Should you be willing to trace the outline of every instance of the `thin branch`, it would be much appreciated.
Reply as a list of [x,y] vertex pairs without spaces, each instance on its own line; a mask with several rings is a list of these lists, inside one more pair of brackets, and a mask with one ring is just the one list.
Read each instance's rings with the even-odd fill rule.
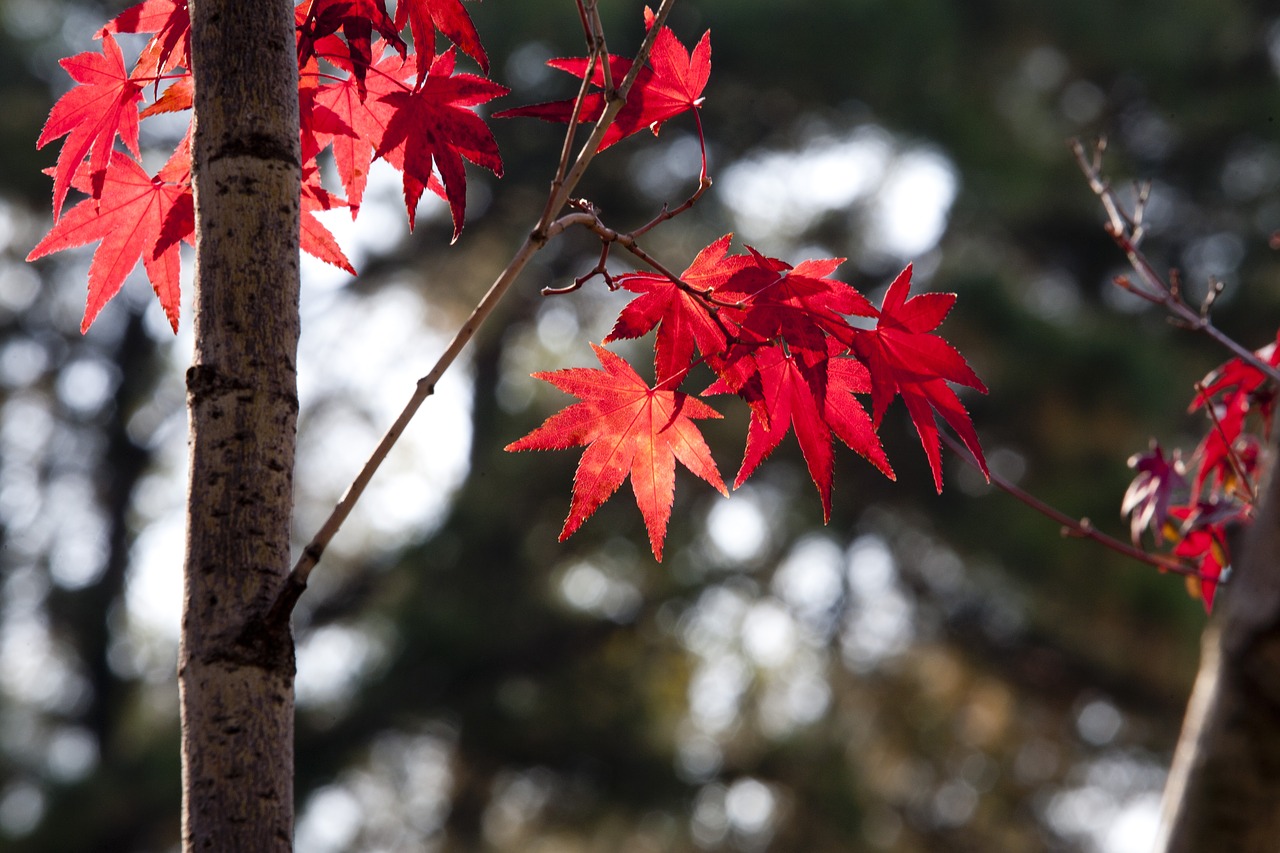
[[599,26],[599,19],[594,0],[588,0],[593,14],[589,14],[587,7],[582,0],[578,0],[577,4],[588,49],[588,64],[576,95],[563,142],[560,156],[544,209],[539,219],[540,223],[549,222],[564,203],[555,204],[560,197],[559,189],[563,186],[570,164],[576,132],[597,64],[602,54],[608,67],[607,50],[602,29],[592,29]]
[[558,211],[563,208],[595,155],[602,140],[613,120],[625,105],[627,96],[641,70],[647,65],[647,61],[657,37],[676,0],[663,0],[630,69],[616,91],[605,91],[605,109],[590,137],[582,147],[576,160],[567,172],[561,185],[553,191],[552,198],[534,231],[539,232],[549,226]]
[[[278,594],[267,618],[273,620],[287,619],[307,585],[311,571],[317,565],[327,546],[351,512],[376,472],[425,400],[434,393],[437,383],[490,315],[533,257],[554,236],[569,226],[553,221],[554,214],[562,209],[593,159],[608,128],[626,101],[626,97],[640,70],[646,63],[657,35],[676,0],[663,0],[629,73],[615,92],[606,92],[605,108],[574,162],[550,192],[551,198],[537,224],[463,324],[431,370],[419,380],[412,395],[324,523],[302,552]],[[587,11],[594,9],[596,0],[584,0]],[[598,27],[598,15],[586,15]],[[603,33],[598,31],[599,44],[604,45]]]
[[1145,287],[1138,287],[1124,277],[1117,278],[1116,283],[1127,290],[1165,308],[1179,326],[1205,334],[1238,358],[1262,372],[1274,384],[1280,387],[1280,370],[1269,364],[1216,327],[1208,316],[1207,305],[1197,309],[1189,305],[1183,298],[1176,274],[1167,282],[1155,269],[1139,246],[1144,234],[1141,216],[1148,195],[1140,189],[1138,194],[1139,204],[1134,214],[1127,213],[1108,181],[1102,175],[1102,156],[1106,147],[1105,139],[1099,139],[1090,155],[1079,140],[1072,140],[1070,145],[1091,189],[1101,202],[1107,215],[1106,231],[1124,252],[1131,266]]
[[[1064,535],[1089,539],[1125,556],[1167,572],[1219,583],[1226,582],[1221,578],[1208,578],[1192,565],[1175,557],[1150,553],[1098,530],[1088,518],[1075,518],[1066,514],[1037,498],[1014,484],[991,469],[989,473],[990,482],[1029,507],[1061,525]],[[939,430],[941,441],[958,456],[977,470],[982,470],[974,456],[961,444],[944,431]]]

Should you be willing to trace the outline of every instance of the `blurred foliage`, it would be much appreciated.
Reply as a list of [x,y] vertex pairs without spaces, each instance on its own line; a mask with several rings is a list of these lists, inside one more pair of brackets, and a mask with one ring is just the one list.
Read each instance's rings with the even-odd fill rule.
[[[527,373],[587,362],[622,301],[595,285],[573,298],[536,295],[591,268],[599,246],[573,233],[542,253],[460,370],[472,389],[469,466],[433,520],[409,519],[394,536],[371,509],[340,536],[299,609],[298,849],[321,851],[1128,850],[1125,830],[1147,828],[1193,673],[1202,612],[1177,581],[1073,539],[950,460],[946,493],[936,497],[905,414],[890,411],[884,439],[900,480],[888,484],[849,452],[839,456],[833,517],[827,528],[792,441],[727,503],[688,477],[679,482],[666,564],[653,565],[626,489],[565,544],[557,544],[576,456],[501,451],[564,402]],[[813,254],[849,256],[842,274],[873,297],[905,261],[916,261],[919,286],[961,294],[942,332],[968,356],[993,393],[967,399],[994,466],[1052,504],[1117,533],[1126,457],[1154,437],[1189,447],[1205,424],[1184,414],[1191,383],[1223,357],[1110,286],[1123,261],[1064,142],[1071,136],[1111,138],[1106,167],[1117,181],[1154,180],[1148,250],[1159,266],[1179,266],[1193,291],[1214,274],[1228,284],[1215,318],[1250,346],[1270,341],[1280,306],[1270,234],[1280,229],[1279,18],[1264,4],[1232,0],[1016,2],[686,0],[670,21],[686,44],[712,28],[714,70],[703,113],[717,186],[695,210],[650,236],[650,249],[678,269],[703,245],[728,230],[794,262]],[[84,257],[29,268],[21,260],[47,224],[47,151],[32,151],[46,107],[66,83],[55,59],[89,46],[88,35],[118,6],[12,0],[0,7],[4,169],[0,194],[0,850],[168,851],[179,836],[174,638],[148,624],[139,563],[181,501],[184,348],[155,321],[141,280],[81,339]],[[418,233],[365,253],[362,278],[342,288],[304,283],[304,299],[359,307],[422,300],[428,343],[457,323],[537,216],[559,144],[557,128],[529,121],[496,123],[508,177],[473,176],[468,231],[449,249],[444,219],[421,217]],[[469,6],[513,104],[568,95],[570,79],[538,70],[544,58],[583,52],[569,0],[490,0]],[[677,123],[605,153],[582,189],[618,228],[634,227],[693,187],[690,128]],[[770,154],[797,162],[853,139],[869,140],[868,191],[775,229],[750,220],[727,199],[755,191]],[[892,172],[918,154],[942,163],[956,187],[940,243],[904,258],[874,242]],[[303,436],[332,424],[386,425],[359,385],[323,386],[344,365],[322,357],[302,365],[323,404],[303,414]],[[308,456],[299,472],[300,539],[335,496],[366,447],[344,446],[345,459]],[[726,420],[707,428],[722,469],[735,469],[746,415],[728,404]],[[628,54],[641,33],[640,3],[606,8],[610,48]],[[356,349],[388,346],[376,327],[362,326]],[[433,434],[433,401],[413,429]],[[803,204],[805,183],[775,203]]]

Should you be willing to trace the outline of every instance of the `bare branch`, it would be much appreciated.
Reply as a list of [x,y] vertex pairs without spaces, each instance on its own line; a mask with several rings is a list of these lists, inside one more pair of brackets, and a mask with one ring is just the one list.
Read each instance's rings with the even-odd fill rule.
[[1205,334],[1238,358],[1262,372],[1274,384],[1280,387],[1280,371],[1216,327],[1209,318],[1208,311],[1217,295],[1211,284],[1210,296],[1201,308],[1194,308],[1185,301],[1177,272],[1171,272],[1168,281],[1157,271],[1139,247],[1144,234],[1142,218],[1151,187],[1139,188],[1134,214],[1128,213],[1102,174],[1102,158],[1106,145],[1105,139],[1098,139],[1090,154],[1080,140],[1072,140],[1070,145],[1091,189],[1101,202],[1107,217],[1106,231],[1123,251],[1143,286],[1139,287],[1125,277],[1116,278],[1116,283],[1132,293],[1164,307],[1174,323],[1181,327]]

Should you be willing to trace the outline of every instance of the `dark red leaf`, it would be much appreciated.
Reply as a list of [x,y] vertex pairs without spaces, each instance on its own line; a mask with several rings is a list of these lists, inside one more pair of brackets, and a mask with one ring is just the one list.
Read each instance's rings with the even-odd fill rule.
[[983,471],[987,472],[985,460],[976,433],[966,410],[948,383],[962,384],[986,394],[987,389],[957,350],[940,337],[930,333],[940,324],[954,303],[956,294],[926,293],[909,298],[912,267],[908,266],[895,280],[886,293],[875,329],[858,331],[852,341],[854,351],[870,371],[874,422],[879,424],[890,402],[901,395],[916,428],[930,465],[937,490],[942,490],[942,472],[935,410],[950,425],[973,454]]
[[399,34],[399,29],[387,13],[384,0],[311,0],[310,6],[300,5],[298,13],[298,51],[299,65],[303,66],[313,56],[317,55],[317,43],[341,29],[346,41],[345,54],[348,59],[360,94],[364,95],[367,71],[376,62],[372,50],[372,37],[375,30],[403,56],[407,48]]
[[434,164],[453,220],[453,240],[460,235],[465,218],[466,178],[463,163],[464,158],[501,176],[503,167],[496,143],[487,125],[471,108],[506,94],[509,90],[482,77],[470,74],[454,74],[454,53],[452,49],[436,59],[423,85],[415,91],[394,91],[380,96],[381,102],[394,110],[375,154],[402,168],[406,203],[412,228],[416,203],[424,188],[432,186]]
[[[892,480],[894,475],[869,417],[853,394],[869,392],[870,388],[866,369],[854,359],[832,357],[813,366],[805,365],[778,344],[759,348],[750,356],[758,382],[745,396],[751,404],[751,416],[743,462],[735,479],[734,488],[740,487],[793,427],[812,480],[819,493],[823,508],[824,522],[830,518],[833,465],[832,438],[833,433]],[[723,380],[719,380],[703,393],[725,393],[731,390]],[[833,345],[831,352],[838,352],[838,346]]]
[[475,60],[486,75],[489,70],[489,60],[469,15],[459,0],[398,0],[395,15],[395,27],[402,30],[408,20],[416,51],[417,82],[420,86],[425,79],[434,56],[435,31],[439,30],[451,43]]
[[139,81],[164,74],[178,67],[190,68],[190,19],[187,0],[146,0],[124,11],[105,26],[99,33],[151,33],[155,34],[143,49],[135,66],[132,76]]
[[1150,451],[1142,454],[1136,454],[1128,460],[1129,467],[1134,468],[1137,474],[1123,497],[1121,513],[1130,517],[1131,539],[1137,546],[1143,529],[1152,529],[1158,542],[1163,540],[1164,529],[1169,520],[1171,507],[1176,500],[1185,500],[1189,493],[1180,455],[1176,450],[1171,458],[1166,458],[1162,448],[1152,440]]

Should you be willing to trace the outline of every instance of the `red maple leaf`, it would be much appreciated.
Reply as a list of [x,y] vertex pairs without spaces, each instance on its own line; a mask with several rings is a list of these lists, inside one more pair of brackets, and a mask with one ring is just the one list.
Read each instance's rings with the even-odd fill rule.
[[153,103],[139,113],[139,118],[147,118],[155,114],[174,112],[190,109],[193,105],[194,93],[194,84],[193,77],[188,73],[173,81]]
[[423,85],[415,91],[393,91],[380,97],[381,102],[394,109],[375,154],[402,168],[406,203],[412,229],[416,204],[424,189],[432,185],[434,163],[453,221],[453,241],[460,235],[465,217],[466,181],[463,158],[487,169],[501,178],[503,166],[493,135],[485,123],[471,108],[508,93],[507,88],[477,75],[455,73],[455,51],[451,49],[435,60]]
[[[305,157],[313,157],[327,145],[331,144],[335,167],[346,194],[353,217],[358,213],[375,150],[375,142],[382,139],[396,109],[383,101],[381,96],[407,90],[408,71],[406,58],[382,50],[379,42],[373,49],[382,57],[370,68],[373,72],[367,84],[372,97],[363,97],[353,75],[326,85],[312,85],[321,77],[313,59],[300,73],[300,78],[306,85],[301,103],[303,117],[303,149]],[[334,64],[351,70],[349,63],[336,58]],[[394,160],[393,164],[402,169],[403,160]]]
[[[56,251],[102,240],[89,267],[89,293],[80,331],[86,331],[107,301],[118,292],[125,278],[140,260],[173,328],[177,329],[179,310],[179,241],[193,242],[194,218],[189,169],[190,153],[186,140],[154,179],[124,152],[113,152],[105,173],[101,200],[87,198],[68,211],[26,257],[30,261]],[[71,181],[77,190],[90,192],[89,169],[81,168]]]
[[661,383],[689,369],[695,348],[705,356],[721,354],[727,346],[725,327],[712,315],[707,297],[712,297],[732,279],[754,263],[749,255],[727,255],[732,234],[727,234],[702,249],[679,279],[688,287],[683,287],[662,274],[643,272],[622,274],[614,280],[620,287],[639,295],[625,306],[604,342],[640,337],[656,327],[655,358],[656,378]]
[[907,407],[929,462],[937,490],[942,491],[942,472],[935,409],[953,429],[973,454],[983,471],[987,473],[985,459],[968,413],[948,383],[953,382],[987,393],[987,389],[957,350],[940,337],[929,333],[939,326],[956,301],[956,294],[928,293],[909,298],[912,268],[909,264],[897,277],[885,294],[876,329],[857,331],[852,342],[853,350],[870,371],[874,422],[878,425],[891,401],[900,394]]
[[727,492],[705,442],[693,419],[721,417],[714,409],[685,393],[651,388],[623,359],[603,347],[592,344],[603,370],[580,367],[533,375],[582,400],[547,419],[542,426],[510,445],[505,450],[559,449],[586,446],[575,475],[571,507],[559,540],[564,541],[630,477],[637,504],[644,518],[655,559],[660,560],[674,496],[674,473],[676,460],[727,496]]
[[340,268],[355,276],[356,271],[342,251],[333,235],[314,215],[316,211],[334,209],[346,205],[343,200],[332,195],[321,185],[319,170],[314,161],[304,169],[301,189],[300,248],[315,257]]
[[155,34],[142,51],[133,71],[133,78],[139,79],[161,75],[177,67],[190,68],[190,19],[187,0],[146,0],[127,9],[107,24],[99,33],[151,33]]
[[341,29],[345,38],[345,49],[339,41],[335,46],[344,50],[360,93],[364,94],[367,70],[375,63],[372,48],[372,35],[375,30],[403,56],[407,49],[399,34],[399,28],[386,12],[384,0],[311,0],[310,4],[300,4],[296,11],[299,66],[304,65],[317,52],[317,43]]
[[1168,535],[1178,543],[1173,552],[1179,556],[1197,561],[1197,567],[1201,577],[1187,577],[1189,593],[1202,598],[1207,613],[1211,612],[1218,582],[1224,569],[1230,562],[1229,547],[1225,531],[1225,525],[1220,523],[1206,523],[1200,519],[1205,514],[1204,507],[1189,506],[1174,508],[1170,513],[1173,518],[1181,522],[1183,529],[1178,530],[1170,523]]
[[408,21],[416,50],[417,84],[422,85],[434,56],[435,31],[439,30],[453,44],[476,61],[486,75],[489,70],[489,60],[471,19],[459,0],[398,0],[395,13],[395,26],[401,30]]
[[[815,366],[807,366],[778,344],[758,348],[750,357],[756,382],[742,393],[751,404],[751,417],[743,460],[733,486],[739,488],[793,427],[810,475],[823,503],[824,523],[830,518],[833,465],[832,433],[891,479],[896,479],[868,415],[852,394],[871,391],[867,369],[855,359],[834,357],[840,346],[832,340],[830,350],[833,356]],[[730,386],[721,378],[703,393],[730,393]]]
[[746,308],[736,320],[740,335],[749,340],[781,340],[793,354],[800,355],[809,366],[828,357],[827,337],[834,337],[846,344],[852,339],[853,331],[845,317],[849,315],[869,317],[878,314],[873,305],[851,285],[829,277],[844,260],[844,258],[807,260],[793,268],[783,261],[765,256],[748,246],[756,262],[756,275],[739,275],[721,289],[720,298],[743,302]]
[[[1261,417],[1264,437],[1270,436],[1277,393],[1261,370],[1239,358],[1233,358],[1209,373],[1199,384],[1200,389],[1188,410],[1192,412],[1207,406],[1213,406],[1214,424],[1196,450],[1194,456],[1198,465],[1193,490],[1198,495],[1207,482],[1216,491],[1232,484],[1241,472],[1252,479],[1253,472],[1245,462],[1249,456],[1256,462],[1258,438],[1243,432],[1250,413],[1257,412]],[[1255,353],[1263,362],[1272,366],[1280,365],[1280,346],[1273,342]]]
[[77,83],[55,103],[37,142],[37,149],[65,135],[66,139],[60,151],[54,171],[53,213],[55,222],[59,219],[66,194],[85,157],[89,157],[88,193],[95,199],[101,197],[115,138],[118,134],[135,158],[140,159],[139,142],[139,117],[136,105],[141,98],[142,84],[134,80],[126,73],[120,49],[109,33],[103,33],[103,52],[86,52],[60,60],[60,64]]
[[[704,34],[691,55],[667,27],[663,27],[656,38],[647,66],[638,73],[625,105],[615,118],[602,140],[600,151],[625,138],[648,127],[656,135],[664,122],[684,112],[700,108],[711,68],[709,30]],[[570,99],[499,111],[494,117],[532,117],[554,122],[567,123],[571,118],[575,101]],[[606,104],[604,92],[596,92],[586,95],[580,114],[580,122],[594,122],[603,114]],[[582,79],[590,65],[588,58],[552,59],[546,64]],[[620,83],[632,67],[633,59],[610,54],[609,67],[614,85]],[[596,88],[603,88],[605,80],[603,68],[597,67],[590,81]]]

